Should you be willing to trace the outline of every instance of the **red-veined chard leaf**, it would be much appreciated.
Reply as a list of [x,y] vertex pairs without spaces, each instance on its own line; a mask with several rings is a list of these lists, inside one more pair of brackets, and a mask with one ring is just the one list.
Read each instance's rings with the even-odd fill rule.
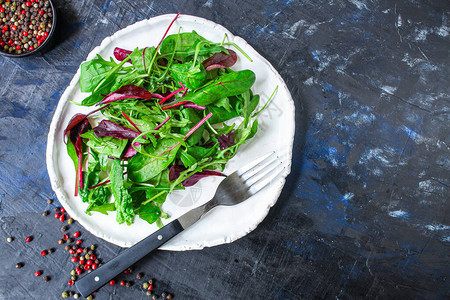
[[119,125],[111,121],[107,120],[102,120],[98,126],[93,129],[94,132],[97,137],[101,137],[110,136],[120,139],[133,139],[137,137],[140,133],[135,130]]
[[222,52],[216,53],[207,59],[202,62],[202,65],[205,67],[206,71],[209,71],[220,68],[224,68],[233,66],[236,62],[237,60],[237,56],[235,52],[233,50],[227,49],[228,53]]
[[117,90],[105,96],[101,103],[105,103],[104,104],[120,100],[135,98],[140,99],[147,99],[158,98],[151,93],[146,89],[145,88],[133,85],[125,85]]
[[[212,176],[226,176],[220,172],[208,170],[203,170],[203,171],[195,173],[183,181],[182,182],[183,186],[185,187],[189,187],[194,185],[201,179],[205,177]],[[174,165],[170,168],[169,173],[169,180],[171,181],[175,180],[179,177],[181,172],[185,171],[186,169],[181,166],[175,165]]]
[[128,55],[132,53],[132,51],[117,47],[114,50],[114,55],[117,60],[122,61],[128,57]]
[[222,150],[230,147],[234,145],[235,143],[235,131],[233,130],[228,133],[224,134],[223,134],[218,137],[219,149]]

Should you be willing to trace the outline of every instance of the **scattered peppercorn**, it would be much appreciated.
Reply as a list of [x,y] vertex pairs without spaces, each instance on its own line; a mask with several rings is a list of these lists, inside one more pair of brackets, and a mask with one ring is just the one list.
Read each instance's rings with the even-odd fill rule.
[[144,282],[142,286],[143,286],[144,289],[148,289],[149,287],[149,283],[148,282]]
[[80,245],[83,241],[81,240],[77,240],[76,243],[76,245]]
[[17,270],[18,269],[22,268],[24,264],[20,262],[21,263],[17,263],[16,266]]
[[96,248],[96,246],[95,245],[91,245],[90,248],[91,250],[95,250]]
[[68,236],[67,234],[64,234],[62,237],[63,240],[66,241],[67,241],[69,237]]
[[80,236],[80,232],[78,231],[76,232],[74,232],[73,235],[74,238],[78,238]]
[[68,227],[66,226],[62,226],[60,230],[63,231],[61,232],[67,231]]
[[76,281],[77,277],[74,275],[70,277],[72,278],[71,279],[74,281]]
[[132,283],[133,282],[127,281],[125,285],[127,287],[131,287]]
[[65,213],[66,211],[64,207],[63,206],[60,210],[61,213]]
[[78,299],[80,297],[78,293],[74,294],[73,297],[74,299]]
[[64,292],[61,294],[62,298],[68,298],[68,292]]
[[44,211],[43,213],[42,211],[42,216],[46,216],[50,213],[48,211]]
[[[53,200],[52,199],[48,199],[47,202],[47,204],[52,204],[53,202]],[[24,35],[26,36],[29,34]],[[24,33],[25,33],[25,32],[24,31]]]
[[57,213],[54,214],[54,216],[56,219],[60,218],[61,214],[57,212]]
[[68,238],[67,241],[67,243],[72,243],[73,241],[73,239],[72,238]]
[[32,236],[28,236],[27,238],[26,236],[25,242],[28,243],[33,240],[33,237]]
[[58,244],[60,244],[60,245],[64,243],[64,240],[60,239],[59,241],[58,239]]
[[48,282],[50,279],[50,277],[48,276],[44,276],[43,278],[44,282]]
[[34,276],[38,277],[43,273],[40,271],[36,271],[34,274]]
[[54,252],[56,250],[53,248],[51,248],[47,250],[48,254],[50,254]]
[[76,275],[76,271],[75,270],[71,270],[70,274],[73,276]]
[[158,298],[158,296],[157,295],[153,295],[152,298],[153,300],[157,300]]
[[8,244],[9,243],[13,241],[13,238],[12,237],[8,237],[7,240]]
[[73,223],[73,219],[71,218],[69,219],[68,220],[68,224],[72,224]]
[[147,296],[151,296],[152,295],[151,291],[147,291],[146,294]]
[[108,283],[112,286],[116,285],[115,284],[115,280],[112,280]]
[[163,299],[166,298],[167,294],[168,293],[164,292],[161,294],[161,296]]
[[59,219],[62,223],[63,222],[65,221],[65,215],[64,214],[60,216]]
[[166,297],[167,300],[171,300],[173,297],[173,295],[169,293],[168,293]]
[[92,300],[92,295],[90,295],[85,299],[89,300]]
[[69,291],[69,297],[71,297],[75,294],[74,293],[73,291]]
[[55,207],[54,210],[56,212],[60,211],[60,208],[59,207]]
[[69,286],[73,286],[75,284],[74,280],[69,280],[68,283]]
[[42,256],[46,256],[47,255],[47,251],[46,250],[42,250],[41,253]]
[[68,245],[66,245],[64,249],[67,251],[71,250],[70,246]]
[[121,286],[125,286],[126,283],[123,279],[120,283]]
[[137,279],[141,279],[143,277],[143,273],[138,273],[136,276]]
[[153,284],[153,279],[149,279],[151,280],[148,280],[148,284],[151,285]]
[[149,284],[148,290],[152,290],[153,288],[153,284]]

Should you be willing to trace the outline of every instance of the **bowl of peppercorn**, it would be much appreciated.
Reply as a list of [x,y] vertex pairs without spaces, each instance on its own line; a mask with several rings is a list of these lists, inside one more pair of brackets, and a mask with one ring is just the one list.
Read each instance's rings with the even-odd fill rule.
[[51,39],[55,30],[56,22],[56,11],[51,0],[0,0],[0,27],[1,31],[0,38],[0,54],[10,57],[15,57],[15,58],[28,56],[43,52],[49,48],[51,44]]

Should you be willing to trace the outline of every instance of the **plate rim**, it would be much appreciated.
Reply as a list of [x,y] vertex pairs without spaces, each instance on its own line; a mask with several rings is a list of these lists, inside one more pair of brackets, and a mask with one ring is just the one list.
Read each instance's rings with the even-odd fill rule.
[[[269,203],[264,210],[261,218],[254,221],[251,226],[246,227],[238,233],[209,241],[205,241],[185,247],[181,246],[160,246],[160,250],[180,251],[193,250],[200,250],[206,247],[211,247],[232,242],[243,237],[255,229],[267,216],[270,209],[278,200],[286,182],[287,177],[291,171],[294,141],[295,135],[295,105],[291,94],[284,80],[272,64],[257,51],[245,40],[239,36],[233,34],[225,27],[210,20],[201,17],[185,14],[181,14],[177,20],[184,21],[182,20],[197,22],[201,24],[207,24],[213,28],[218,27],[223,31],[227,33],[229,39],[237,44],[249,47],[256,53],[260,62],[265,64],[287,92],[288,98],[287,100],[289,107],[286,108],[292,111],[292,127],[290,135],[291,137],[287,154],[289,160],[285,166],[286,171],[280,178],[280,182],[274,194],[274,200]],[[60,98],[53,116],[47,138],[46,157],[47,170],[52,188],[60,202],[65,208],[70,215],[74,216],[78,214],[71,208],[70,203],[62,191],[61,185],[57,177],[56,170],[53,161],[53,149],[55,145],[55,136],[58,124],[65,106],[68,102],[60,100],[68,98],[80,78],[81,64],[93,58],[108,45],[113,42],[114,38],[135,29],[163,19],[173,19],[177,14],[165,14],[135,22],[122,29],[116,31],[111,35],[104,38],[101,43],[90,51],[85,60],[81,62],[74,76]],[[89,225],[83,222],[79,222],[82,226],[92,234],[106,241],[122,247],[131,247],[133,243],[116,239]]]

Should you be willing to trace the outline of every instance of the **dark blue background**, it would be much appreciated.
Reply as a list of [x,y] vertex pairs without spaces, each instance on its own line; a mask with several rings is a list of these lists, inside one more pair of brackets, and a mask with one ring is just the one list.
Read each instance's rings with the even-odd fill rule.
[[[66,289],[72,264],[57,241],[61,236],[60,222],[51,217],[42,217],[41,212],[58,204],[46,205],[46,199],[55,197],[49,183],[45,162],[46,139],[51,119],[60,97],[86,55],[107,36],[137,21],[162,14],[180,12],[204,17],[222,25],[245,39],[275,66],[288,85],[296,105],[296,132],[292,172],[280,198],[265,220],[254,232],[231,244],[190,252],[154,252],[135,268],[156,279],[155,291],[170,290],[179,299],[305,299],[317,298],[340,299],[356,298],[437,299],[448,296],[450,226],[448,217],[449,179],[449,7],[447,1],[375,1],[361,0],[339,1],[86,1],[59,1],[60,22],[53,49],[41,56],[23,59],[0,58],[0,261],[0,299],[57,299]],[[148,298],[133,275],[121,275],[119,279],[134,280],[133,287],[105,287],[97,293],[96,299],[133,299]],[[85,241],[99,245],[98,255],[106,261],[124,249],[95,238],[81,228]],[[53,279],[46,283],[32,274],[40,268]],[[57,252],[42,258],[39,251],[53,246]],[[25,245],[24,238],[32,233],[35,240]],[[14,266],[20,260],[26,265],[18,271]],[[5,242],[8,235],[17,238],[11,243]],[[75,222],[70,231],[81,229]]]

